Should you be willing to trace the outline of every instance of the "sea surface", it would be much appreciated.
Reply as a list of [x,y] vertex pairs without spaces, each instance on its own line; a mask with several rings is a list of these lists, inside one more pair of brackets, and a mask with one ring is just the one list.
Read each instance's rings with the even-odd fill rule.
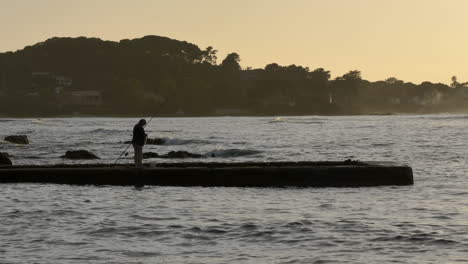
[[[393,161],[412,165],[415,176],[415,185],[399,187],[333,188],[251,188],[145,187],[141,189],[122,187],[71,186],[48,184],[0,184],[0,263],[286,263],[468,263],[468,115],[408,115],[404,116],[349,116],[172,118],[154,118],[147,128],[148,136],[164,138],[166,143],[160,146],[146,146],[144,150],[163,154],[173,150],[183,150],[208,156],[200,161],[226,162],[262,161],[356,160]],[[60,158],[67,150],[86,149],[100,156],[100,160],[86,162],[113,163],[125,149],[124,141],[130,140],[133,126],[140,118],[45,118],[41,119],[0,119],[0,137],[15,134],[26,134],[32,143],[28,145],[16,145],[0,141],[0,152],[9,152],[15,164],[57,164],[74,162]],[[119,163],[131,163],[132,148]],[[173,162],[182,160],[150,159],[145,162]]]

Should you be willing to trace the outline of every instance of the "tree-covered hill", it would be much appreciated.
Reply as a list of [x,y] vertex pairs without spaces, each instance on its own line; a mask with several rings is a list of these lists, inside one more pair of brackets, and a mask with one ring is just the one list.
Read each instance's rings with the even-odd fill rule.
[[[146,36],[141,38],[116,42],[84,37],[74,38],[52,38],[15,52],[0,53],[0,115],[64,115],[76,113],[100,115],[121,115],[150,114],[162,107],[161,111],[168,115],[204,115],[241,114],[245,115],[286,114],[350,114],[384,112],[428,112],[464,110],[467,102],[466,84],[453,81],[451,86],[426,82],[418,85],[391,78],[384,81],[372,82],[363,80],[359,71],[353,71],[330,81],[330,72],[321,68],[314,70],[298,65],[281,66],[273,62],[262,69],[240,69],[240,56],[236,53],[230,53],[218,64],[216,51],[212,46],[203,49],[191,43],[158,36]],[[90,103],[81,101],[87,97],[100,97]]]

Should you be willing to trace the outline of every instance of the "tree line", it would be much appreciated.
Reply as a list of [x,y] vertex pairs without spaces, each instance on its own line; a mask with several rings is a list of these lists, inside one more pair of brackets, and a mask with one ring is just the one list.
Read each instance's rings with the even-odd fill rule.
[[[230,53],[218,63],[217,50],[210,46],[202,49],[191,43],[158,36],[147,36],[139,39],[125,39],[118,42],[106,41],[96,38],[52,38],[15,52],[0,53],[0,115],[6,116],[13,115],[66,115],[76,113],[98,115],[146,115],[159,111],[167,115],[276,115],[422,113],[468,111],[468,83],[459,82],[454,76],[450,85],[427,82],[415,84],[392,77],[381,81],[371,82],[363,79],[359,70],[352,70],[342,76],[332,79],[330,72],[322,68],[312,70],[307,67],[292,65],[283,66],[273,62],[260,69],[240,68],[241,56],[236,53]],[[92,106],[84,106],[63,101],[62,95],[53,89],[54,83],[43,84],[39,87],[33,85],[35,81],[33,73],[52,73],[69,78],[73,82],[60,93],[76,91],[96,91],[103,96],[99,104]]]

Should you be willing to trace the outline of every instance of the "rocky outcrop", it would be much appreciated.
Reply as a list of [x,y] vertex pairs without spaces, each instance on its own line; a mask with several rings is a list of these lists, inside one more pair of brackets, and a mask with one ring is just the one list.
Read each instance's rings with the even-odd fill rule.
[[165,144],[165,140],[162,138],[158,138],[150,139],[152,138],[147,138],[146,143],[148,145],[161,145]]
[[8,158],[11,157],[6,153],[1,153],[0,151],[0,166],[10,166],[12,165],[12,161]]
[[170,152],[160,157],[163,158],[205,158],[205,156],[200,154],[191,153],[186,151],[170,151]]
[[16,144],[29,144],[29,141],[27,136],[25,135],[12,135],[4,138],[4,142],[5,141]]
[[193,158],[205,158],[206,156],[200,154],[192,153],[185,151],[171,151],[168,153],[163,155],[159,155],[158,153],[151,152],[147,152],[143,154],[143,158],[146,159],[153,158],[170,159],[174,159]]
[[160,158],[160,155],[158,153],[150,152],[147,152],[143,153],[143,159],[156,158]]
[[92,153],[86,150],[74,150],[72,151],[68,151],[64,154],[66,155],[61,156],[61,158],[76,160],[82,160],[97,159],[101,159]]

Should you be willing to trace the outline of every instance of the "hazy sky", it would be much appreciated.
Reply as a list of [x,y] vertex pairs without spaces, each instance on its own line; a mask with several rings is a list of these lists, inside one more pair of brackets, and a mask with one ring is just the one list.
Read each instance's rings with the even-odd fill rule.
[[97,37],[108,40],[116,40],[141,37],[147,35],[159,35],[195,43],[202,49],[210,45],[219,50],[219,63],[229,51],[240,53],[242,66],[261,67],[273,62],[283,65],[295,64],[315,68],[322,67],[331,71],[333,76],[341,75],[350,70],[361,70],[365,79],[380,80],[394,76],[400,79],[417,83],[425,80],[448,83],[452,75],[458,76],[461,81],[468,81],[468,0],[171,0],[0,0],[0,52],[16,50],[54,36],[78,36]]

